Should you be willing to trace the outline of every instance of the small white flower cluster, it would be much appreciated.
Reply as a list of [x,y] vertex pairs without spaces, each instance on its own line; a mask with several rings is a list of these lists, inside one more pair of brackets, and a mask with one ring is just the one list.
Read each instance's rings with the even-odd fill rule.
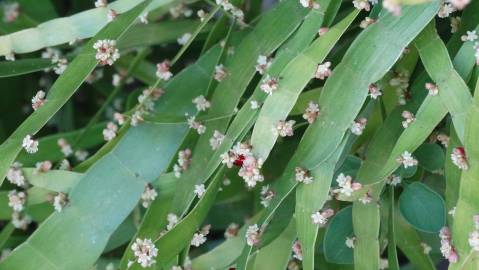
[[165,60],[162,62],[157,64],[157,68],[156,75],[159,79],[166,81],[167,81],[174,75],[170,71],[171,64],[169,60]]
[[365,17],[360,23],[360,28],[366,29],[364,28],[366,28],[370,25],[376,22],[376,20],[372,18],[368,17]]
[[377,99],[380,95],[381,97],[382,93],[378,86],[374,84],[370,84],[368,89],[369,91],[369,96],[373,99]]
[[202,198],[205,193],[206,193],[206,189],[204,184],[198,184],[200,185],[196,185],[195,184],[194,193],[198,198]]
[[251,100],[250,103],[250,108],[253,110],[259,109],[261,106],[260,102],[259,102],[256,100]]
[[327,223],[329,218],[334,215],[334,210],[329,208],[322,211],[317,211],[315,212],[311,215],[312,223],[321,226],[319,227],[324,227]]
[[55,211],[60,212],[61,212],[68,202],[68,198],[66,194],[62,192],[59,192],[53,199],[53,204]]
[[14,211],[12,214],[12,219],[11,221],[14,227],[18,229],[26,230],[28,227],[28,226],[32,221],[31,217],[29,215],[22,213]]
[[206,18],[208,14],[202,9],[201,9],[197,11],[197,15],[199,19],[200,17],[200,21],[203,22]]
[[63,159],[60,163],[59,170],[71,170],[72,168],[69,161],[67,160],[69,159]]
[[451,159],[454,165],[455,164],[459,169],[463,170],[467,170],[469,167],[466,154],[464,148],[462,147],[455,147],[452,151],[451,155]]
[[313,182],[313,177],[311,176],[309,171],[300,167],[296,167],[295,170],[295,180],[300,183],[309,184]]
[[296,122],[293,120],[286,121],[282,120],[281,119],[273,129],[273,133],[282,137],[290,137],[294,135],[293,128],[293,127]]
[[12,190],[8,193],[8,201],[9,199],[8,205],[16,212],[20,212],[24,210],[25,205],[27,197],[26,193],[22,191]]
[[333,190],[334,195],[335,194],[342,194],[345,196],[350,197],[354,191],[361,189],[362,185],[358,182],[353,182],[353,180],[351,176],[340,173],[337,178],[336,181],[338,184],[339,188]]
[[196,130],[199,135],[204,134],[206,131],[206,126],[204,126],[201,122],[197,121],[195,116],[191,116],[187,118],[187,121],[189,128]]
[[315,78],[322,80],[326,79],[325,78],[330,76],[332,72],[330,68],[331,66],[331,61],[330,63],[329,61],[322,64],[319,64],[317,67],[316,73],[315,74]]
[[475,42],[478,38],[478,36],[476,30],[471,30],[473,31],[466,31],[466,35],[461,36],[461,40],[465,42],[469,41],[471,42]]
[[236,7],[229,2],[229,0],[216,0],[216,4],[220,6],[227,12],[229,11],[235,18],[241,22],[244,20],[244,14],[242,10]]
[[300,3],[303,7],[308,8],[316,9],[320,9],[320,4],[316,2],[313,0],[299,0]]
[[118,13],[113,9],[109,9],[107,12],[107,22],[112,22],[118,15]]
[[176,164],[175,164],[173,168],[175,176],[178,178],[180,178],[182,173],[188,169],[191,161],[191,157],[192,153],[190,149],[187,149],[179,151],[178,155],[178,159]]
[[139,17],[140,22],[144,24],[148,24],[148,17],[149,13],[147,12],[143,12],[145,13],[142,13]]
[[[46,51],[42,52],[42,58],[46,59],[50,59],[52,64],[56,64],[53,68],[54,72],[59,75],[63,73],[66,69],[68,65],[68,61],[66,58],[62,57],[62,54],[60,50],[51,48],[47,48]],[[45,71],[49,71],[51,69],[45,69]]]
[[94,4],[96,8],[102,7],[106,7],[108,5],[108,1],[106,0],[96,0]]
[[359,198],[358,197],[358,201],[362,203],[363,204],[367,204],[371,203],[373,199],[369,191],[363,195]]
[[211,107],[211,103],[202,95],[200,95],[192,100],[193,104],[195,104],[197,110],[200,111],[205,111],[209,108]]
[[207,238],[206,237],[209,233],[211,226],[212,225],[206,225],[198,232],[194,233],[193,237],[191,241],[191,246],[199,247],[201,245],[206,242]]
[[265,74],[265,73],[271,65],[272,64],[272,60],[270,57],[263,55],[259,55],[257,61],[257,63],[255,67],[257,72],[262,75]]
[[235,223],[230,223],[232,224],[229,224],[224,233],[224,237],[227,239],[233,238],[233,237],[237,236],[239,229],[239,225]]
[[401,5],[398,4],[396,0],[384,0],[382,4],[384,9],[385,9],[391,13],[395,16],[400,16],[401,14]]
[[113,140],[116,136],[118,134],[116,134],[118,130],[118,126],[114,123],[112,122],[108,122],[106,128],[102,130],[103,136],[105,141],[109,141]]
[[395,175],[394,174],[390,175],[386,180],[386,183],[390,185],[395,186],[399,185],[402,181],[402,177],[399,175]]
[[144,268],[149,267],[156,263],[155,259],[158,254],[158,250],[155,246],[151,239],[143,239],[137,238],[131,247],[137,262]]
[[178,224],[179,220],[178,216],[176,214],[170,213],[167,215],[167,219],[168,223],[166,227],[168,231],[169,230],[173,229],[176,224]]
[[293,254],[293,258],[298,259],[296,260],[302,261],[303,259],[303,254],[301,245],[299,241],[297,239],[293,244],[292,248]]
[[4,13],[4,22],[9,23],[14,22],[18,17],[20,13],[20,7],[19,3],[15,2],[10,2],[12,3],[7,3],[3,5]]
[[423,253],[427,255],[431,252],[432,248],[427,244],[423,242],[420,243],[420,244],[423,249]]
[[447,148],[449,144],[449,136],[448,136],[445,134],[438,134],[436,137],[439,142],[445,147]]
[[103,40],[99,40],[94,43],[93,48],[97,50],[96,54],[96,58],[102,66],[103,65],[113,65],[114,62],[119,59],[120,55],[119,51],[116,47],[116,41],[114,40],[105,39]]
[[439,18],[445,18],[449,17],[452,13],[456,11],[456,9],[452,4],[450,0],[447,0],[443,2],[437,14]]
[[63,153],[65,157],[67,157],[73,154],[73,151],[71,146],[66,139],[62,138],[61,138],[57,140],[57,144],[60,148],[61,152]]
[[214,79],[219,82],[220,82],[226,78],[228,74],[226,69],[223,64],[219,64],[221,65],[216,65],[215,68],[214,75]]
[[232,168],[233,165],[239,166],[241,167],[238,173],[238,175],[244,179],[247,186],[252,188],[252,187],[256,186],[257,182],[263,182],[264,178],[260,171],[263,161],[261,158],[257,158],[253,155],[252,150],[252,146],[247,143],[242,143],[238,142],[232,149],[225,153],[221,154],[222,163],[227,165],[228,168]]
[[468,242],[473,251],[479,251],[479,215],[474,215],[473,218],[473,220],[475,228],[469,235],[469,237]]
[[250,225],[247,229],[245,238],[246,236],[247,245],[251,246],[258,245],[260,241],[261,233],[259,228],[257,224],[253,224],[255,225]]
[[318,34],[320,37],[325,35],[330,30],[329,27],[322,27],[318,30]]
[[398,96],[400,105],[405,105],[406,103],[406,95],[409,85],[409,78],[410,76],[408,72],[398,72],[396,73],[395,73],[393,78],[389,81],[390,86],[394,87],[396,88],[396,92]]
[[453,217],[455,217],[455,215],[457,207],[455,206],[449,210],[448,213],[450,215]]
[[418,163],[418,161],[407,151],[405,151],[401,156],[396,159],[397,162],[402,164],[404,167],[405,168],[416,166]]
[[316,118],[320,115],[320,111],[319,104],[316,103],[312,101],[311,100],[308,104],[308,106],[302,116],[305,120],[307,120],[309,124],[311,124],[315,122]]
[[191,39],[192,35],[191,33],[185,33],[177,39],[177,43],[180,45],[184,45],[187,44],[190,39]]
[[278,78],[274,77],[269,76],[271,75],[266,75],[266,77],[262,80],[260,85],[260,89],[269,95],[272,95],[274,91],[276,91],[277,90],[279,86],[279,82]]
[[193,14],[193,10],[192,10],[182,3],[179,4],[170,8],[169,11],[170,14],[173,19],[179,18],[182,14],[185,17],[189,17]]
[[26,151],[27,153],[32,154],[37,152],[38,151],[39,143],[38,141],[33,139],[31,135],[26,135],[23,140],[22,142],[22,146]]
[[428,95],[432,96],[436,96],[439,92],[439,88],[435,84],[431,83],[427,83],[426,82],[425,87],[428,91]]
[[25,187],[26,185],[26,180],[21,169],[22,165],[22,164],[18,162],[14,162],[7,172],[7,173],[6,177],[9,182],[19,187]]
[[156,198],[158,194],[154,188],[149,184],[147,184],[144,191],[141,196],[142,204],[142,206],[147,209]]
[[12,52],[10,53],[9,53],[4,56],[6,61],[15,61],[15,56],[13,52]]
[[351,124],[350,130],[352,133],[353,134],[358,136],[362,134],[365,128],[367,123],[367,119],[365,118],[360,118],[356,120]]
[[351,248],[349,249],[353,249],[355,247],[354,243],[355,244],[356,237],[352,236],[354,237],[346,237],[345,243],[346,247]]
[[38,162],[37,162],[35,166],[35,170],[34,173],[37,174],[45,172],[47,172],[52,169],[53,163],[47,160],[48,161]]
[[210,145],[213,150],[217,150],[222,143],[225,137],[226,136],[217,130],[215,130],[212,137],[209,140]]
[[451,243],[451,237],[450,232],[448,227],[443,227],[440,231],[439,236],[441,240],[441,245],[440,250],[442,254],[450,263],[454,263],[458,261],[458,256],[454,248]]
[[353,0],[353,4],[356,9],[361,10],[370,11],[370,5],[368,1],[369,0]]
[[262,187],[260,194],[260,204],[265,208],[269,206],[271,200],[275,197],[276,193],[271,189],[269,185],[266,185]]
[[403,122],[402,120],[402,126],[405,128],[409,127],[409,125],[413,123],[416,119],[414,114],[409,111],[406,110],[401,113],[403,114],[401,114],[404,120]]
[[[152,87],[145,89],[142,93],[138,98],[138,105],[134,113],[132,114],[130,122],[132,126],[136,126],[140,123],[144,121],[144,116],[155,110],[154,109],[154,105],[157,100],[164,94],[164,90],[160,88],[155,88]],[[117,115],[117,120],[119,123],[124,121],[121,116]]]

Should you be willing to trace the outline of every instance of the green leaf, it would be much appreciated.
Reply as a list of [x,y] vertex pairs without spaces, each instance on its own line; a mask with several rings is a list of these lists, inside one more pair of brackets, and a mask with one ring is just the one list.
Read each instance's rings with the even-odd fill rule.
[[443,149],[437,144],[426,143],[417,148],[414,154],[418,161],[420,166],[429,171],[432,172],[436,171],[440,169],[444,166],[445,158],[445,154]]
[[348,206],[340,210],[331,220],[328,226],[324,237],[323,244],[324,255],[327,261],[332,263],[341,264],[353,264],[353,249],[346,246],[345,242],[347,237],[351,238],[354,237],[352,215],[352,207]]
[[45,59],[33,58],[31,59],[22,59],[11,62],[5,61],[0,62],[0,78],[8,77],[17,76],[43,70],[51,67],[55,64],[52,64],[51,60]]
[[390,185],[390,192],[389,196],[390,196],[388,220],[388,265],[389,265],[388,269],[395,270],[399,270],[400,268],[399,269],[398,257],[396,247],[396,238],[395,219],[395,214],[394,214],[396,206],[395,207],[394,191],[394,187]]
[[438,232],[445,224],[446,213],[445,208],[444,201],[441,196],[425,185],[419,182],[415,182],[407,186],[399,198],[399,209],[404,218],[413,226],[419,230],[434,233]]

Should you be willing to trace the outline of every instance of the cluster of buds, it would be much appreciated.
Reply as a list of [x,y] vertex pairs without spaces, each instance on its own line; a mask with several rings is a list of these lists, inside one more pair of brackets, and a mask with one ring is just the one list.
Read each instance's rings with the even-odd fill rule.
[[410,76],[408,72],[396,72],[395,74],[394,72],[394,77],[389,81],[389,85],[396,88],[396,93],[398,97],[400,106],[401,105],[405,105],[406,103],[407,94],[409,85],[409,82]]
[[221,65],[216,65],[215,68],[214,75],[214,79],[219,82],[220,82],[226,78],[228,74],[228,73],[226,69],[223,64],[219,64]]
[[63,209],[67,204],[69,200],[66,194],[62,192],[60,192],[55,196],[53,198],[53,204],[55,211],[60,212],[63,210]]
[[189,17],[193,14],[193,10],[192,10],[182,3],[179,4],[170,8],[169,11],[170,14],[173,19],[179,18],[182,14],[185,17]]
[[21,168],[22,164],[18,162],[14,162],[11,166],[7,172],[7,173],[6,177],[9,182],[19,187],[25,187],[26,185],[26,180],[24,176]]
[[395,186],[399,185],[402,181],[402,177],[400,175],[396,175],[392,174],[393,175],[388,176],[386,180],[386,183],[392,186]]
[[345,243],[346,247],[351,248],[349,249],[353,249],[355,247],[355,243],[356,237],[352,236],[354,237],[346,237]]
[[118,15],[118,13],[113,9],[108,9],[107,14],[107,22],[112,22]]
[[258,245],[260,242],[261,232],[257,224],[253,224],[255,225],[250,225],[247,229],[245,237],[246,237],[247,245],[251,246]]
[[60,148],[61,152],[63,153],[65,157],[67,157],[73,154],[73,151],[71,146],[66,139],[62,138],[61,138],[57,140],[57,144]]
[[187,118],[187,121],[189,128],[196,130],[199,135],[204,134],[206,131],[206,126],[204,126],[201,122],[197,121],[195,116],[192,116]]
[[403,114],[401,114],[404,120],[403,122],[402,120],[402,125],[405,129],[406,128],[416,120],[416,119],[413,113],[410,112],[406,110],[401,113]]
[[257,63],[255,67],[259,74],[263,75],[268,69],[271,66],[272,62],[272,58],[264,55],[259,55],[257,61]]
[[137,238],[133,244],[132,244],[131,248],[134,253],[135,258],[137,263],[139,263],[143,268],[150,267],[157,262],[155,259],[158,254],[158,250],[151,239],[143,239]]
[[102,130],[103,136],[105,141],[109,141],[113,140],[116,136],[117,135],[118,127],[115,123],[111,122],[108,122],[106,128]]
[[27,215],[23,213],[25,206],[27,198],[27,194],[22,191],[13,190],[8,193],[8,206],[13,209],[12,218],[12,223],[14,226],[16,228],[25,230],[31,222],[31,218]]
[[168,224],[167,223],[166,229],[169,230],[173,229],[176,224],[178,224],[179,220],[178,216],[177,215],[173,213],[169,213],[167,216],[167,220]]
[[94,4],[96,8],[105,7],[108,5],[108,1],[106,0],[96,0]]
[[331,61],[330,63],[329,61],[322,64],[319,64],[317,67],[316,73],[315,74],[315,78],[322,80],[326,79],[325,78],[330,76],[332,72],[330,68],[331,66]]
[[376,22],[376,20],[372,18],[368,17],[365,17],[360,23],[360,27],[364,29],[368,27],[370,25]]
[[211,225],[205,225],[200,231],[195,233],[191,241],[191,245],[197,247],[198,247],[204,243],[205,243],[207,239],[206,237],[209,233],[210,231]]
[[274,77],[269,76],[271,75],[266,75],[266,76],[262,81],[260,87],[260,89],[269,95],[272,95],[274,91],[276,91],[277,90],[279,86],[279,82],[278,78]]
[[101,65],[113,65],[114,62],[119,59],[120,55],[119,51],[116,47],[116,41],[114,40],[104,39],[106,40],[98,40],[98,41],[94,43],[93,48],[97,51],[95,56]]
[[334,195],[335,194],[341,194],[345,196],[350,197],[354,191],[361,189],[362,185],[358,182],[353,182],[353,180],[351,176],[340,173],[337,178],[336,181],[338,184],[338,188],[333,190]]
[[147,209],[156,198],[158,194],[151,184],[147,184],[144,191],[141,196],[142,204],[142,206]]
[[260,202],[264,207],[268,207],[270,203],[271,200],[275,197],[276,193],[271,189],[269,185],[266,185],[262,187],[260,194]]
[[436,136],[437,141],[439,141],[443,146],[447,148],[448,147],[450,138],[445,134],[441,133]]
[[51,164],[53,163],[47,160],[48,161],[38,162],[36,163],[35,168],[35,172],[33,173],[37,174],[46,172],[50,171],[53,165]]
[[351,124],[350,130],[353,134],[358,136],[362,134],[365,128],[367,123],[367,119],[365,118],[360,118],[356,120]]
[[370,84],[368,88],[369,92],[369,96],[373,99],[377,99],[378,97],[382,95],[382,93],[378,86],[375,84]]
[[165,60],[162,62],[157,64],[157,68],[156,75],[159,79],[166,81],[167,81],[174,75],[170,72],[170,68],[171,64],[169,60]]
[[[62,57],[62,54],[60,50],[51,48],[47,48],[46,51],[42,52],[42,58],[51,60],[51,63],[55,65],[53,68],[54,72],[59,75],[63,73],[66,69],[68,65],[68,61],[66,58]],[[51,69],[45,69],[45,71],[49,71]]]
[[423,253],[427,255],[431,252],[432,248],[427,243],[421,242],[420,245],[423,249]]
[[22,142],[22,146],[26,151],[27,153],[32,154],[36,153],[38,150],[39,143],[38,141],[33,139],[31,135],[26,135],[23,140]]
[[400,16],[401,14],[401,5],[397,3],[399,1],[395,0],[384,0],[383,3],[383,8],[391,13],[395,16]]
[[441,18],[445,18],[449,17],[452,13],[456,11],[456,8],[452,5],[451,1],[447,0],[449,1],[444,1],[444,2],[441,6],[439,11],[438,12],[438,17]]
[[216,0],[216,4],[222,7],[226,12],[230,12],[235,18],[241,22],[245,21],[244,20],[244,12],[240,9],[236,7],[229,2],[229,0]]
[[428,95],[435,96],[439,93],[439,89],[436,84],[431,83],[427,83],[426,82],[425,87],[428,91]]
[[293,244],[292,248],[293,254],[293,258],[298,259],[296,260],[302,261],[303,259],[303,254],[301,245],[299,241],[297,239]]
[[356,9],[361,10],[370,11],[370,2],[369,4],[368,0],[353,0],[353,4]]
[[468,242],[472,250],[477,251],[479,251],[479,215],[474,215],[473,218],[473,220],[475,228],[469,235],[469,237]]
[[209,108],[211,107],[211,103],[202,95],[200,95],[192,100],[193,104],[195,104],[197,110],[200,111],[205,111]]
[[301,5],[306,8],[316,9],[320,9],[320,4],[316,2],[313,0],[299,0]]
[[319,115],[320,113],[319,104],[316,103],[312,101],[311,100],[308,104],[308,106],[302,116],[305,120],[307,120],[309,124],[310,124],[314,123],[316,119]]
[[397,162],[402,164],[404,167],[405,168],[416,166],[418,163],[418,161],[407,151],[405,151],[401,156],[396,159]]
[[454,248],[451,243],[451,235],[448,227],[443,227],[440,231],[439,236],[441,240],[441,245],[440,250],[442,254],[450,263],[454,263],[458,261],[458,256]]
[[286,137],[286,136],[290,137],[294,135],[293,128],[295,121],[293,120],[286,121],[282,120],[281,119],[273,129],[273,133],[282,137]]
[[13,3],[8,3],[3,5],[4,13],[4,20],[6,23],[10,23],[15,21],[18,17],[20,13],[20,7],[19,3],[15,2],[11,2]]
[[227,165],[228,168],[232,168],[234,164],[235,165],[240,167],[238,175],[243,178],[247,186],[252,188],[252,187],[256,186],[257,182],[261,182],[264,181],[264,178],[260,171],[263,161],[261,158],[257,158],[253,155],[252,150],[252,146],[247,143],[242,143],[238,142],[232,149],[225,153],[221,154],[222,163]]
[[[138,105],[134,113],[132,114],[130,122],[132,126],[136,126],[140,123],[144,121],[144,116],[155,110],[154,109],[154,105],[157,100],[164,94],[164,90],[160,88],[149,87],[151,88],[144,89],[142,93],[138,98]],[[121,120],[117,121],[120,122]]]
[[195,185],[194,189],[194,193],[198,198],[202,198],[205,193],[206,193],[206,189],[204,184],[198,184],[200,185]]
[[296,167],[295,170],[295,180],[300,183],[308,184],[312,183],[313,179],[313,177],[311,176],[309,171],[300,167]]
[[173,168],[175,176],[178,178],[181,176],[182,172],[186,171],[189,167],[190,166],[191,158],[192,153],[190,149],[187,149],[179,151],[178,155],[178,159],[176,164],[175,164]]
[[467,170],[469,167],[467,157],[465,151],[463,147],[455,147],[452,151],[451,155],[451,159],[454,165],[455,164],[459,169],[463,170]]
[[312,223],[321,226],[319,227],[324,227],[327,223],[329,218],[333,216],[334,214],[334,210],[329,208],[322,211],[318,211],[314,212],[311,216]]
[[191,33],[184,33],[183,35],[178,38],[177,37],[177,42],[179,45],[183,45],[187,44],[190,39],[191,39],[192,35]]
[[217,130],[215,130],[212,137],[209,140],[210,145],[213,150],[217,150],[222,143],[225,137],[226,136]]
[[233,238],[233,237],[237,236],[239,229],[239,225],[235,223],[230,223],[232,224],[229,224],[224,233],[224,237],[227,239]]

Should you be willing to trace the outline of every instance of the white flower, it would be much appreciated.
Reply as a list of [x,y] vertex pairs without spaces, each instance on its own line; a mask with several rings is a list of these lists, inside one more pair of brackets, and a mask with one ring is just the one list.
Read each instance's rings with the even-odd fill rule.
[[175,164],[173,169],[174,169],[175,176],[178,178],[180,178],[182,172],[187,170],[190,164],[191,160],[191,151],[190,149],[187,149],[179,151],[178,156],[177,164]]
[[59,138],[61,139],[58,139],[57,143],[60,148],[61,152],[63,153],[65,157],[67,157],[73,154],[73,151],[71,146],[67,141],[67,140],[63,138]]
[[440,10],[438,12],[438,17],[443,18],[449,17],[450,15],[451,14],[456,11],[452,4],[448,3],[443,3],[445,4],[441,5]]
[[166,81],[170,79],[173,75],[170,71],[170,62],[169,60],[165,60],[162,62],[157,64],[157,68],[156,75],[158,78]]
[[227,74],[227,72],[223,64],[220,64],[215,66],[214,79],[219,82],[226,78]]
[[370,5],[368,1],[366,0],[353,0],[353,4],[355,8],[359,10],[363,10],[370,11]]
[[204,243],[205,243],[207,239],[206,236],[201,233],[195,233],[191,241],[191,245],[197,247],[198,247]]
[[89,153],[87,151],[83,150],[78,150],[76,151],[75,152],[75,157],[78,161],[82,161],[86,160],[87,156],[88,158]]
[[301,183],[308,184],[312,183],[313,179],[313,178],[310,174],[310,172],[300,167],[296,167],[295,170],[295,179],[296,181]]
[[195,185],[195,187],[194,192],[197,197],[200,198],[205,194],[206,190],[205,185],[203,184],[199,184],[201,185]]
[[383,2],[383,6],[384,8],[395,16],[400,16],[401,12],[401,6],[398,4],[397,4],[396,0],[384,0]]
[[9,182],[20,187],[24,187],[26,183],[25,178],[21,169],[22,165],[22,164],[18,162],[14,162],[7,172],[7,173],[6,177]]
[[113,65],[114,62],[119,59],[120,56],[119,51],[116,47],[116,41],[114,40],[104,39],[106,40],[99,40],[94,43],[93,48],[97,50],[96,54],[96,58],[102,66],[103,65]]
[[297,258],[295,259],[302,261],[303,259],[303,254],[301,245],[299,241],[297,239],[293,244],[292,248],[293,254],[293,258]]
[[351,176],[347,176],[342,173],[340,173],[337,178],[336,181],[338,184],[339,188],[334,190],[333,192],[337,194],[338,193],[342,194],[348,197],[352,195],[353,192],[358,190],[363,186],[359,183],[355,182],[354,183]]
[[348,248],[353,249],[354,247],[355,237],[346,237],[345,244]]
[[265,207],[268,207],[270,202],[274,197],[275,196],[275,192],[271,189],[270,189],[269,185],[264,185],[266,186],[263,186],[260,193],[261,197],[260,203]]
[[426,82],[425,87],[428,91],[428,94],[432,96],[436,96],[439,92],[439,87],[438,89],[437,85],[431,83],[427,83]]
[[191,33],[186,33],[184,34],[180,37],[177,39],[177,43],[180,45],[184,45],[191,39],[192,35]]
[[237,236],[239,229],[239,225],[235,223],[230,223],[232,224],[229,224],[224,233],[224,237],[227,239]]
[[198,111],[205,111],[209,108],[211,107],[211,103],[202,95],[199,96],[195,98],[194,98],[192,102],[194,103]]
[[416,119],[413,113],[410,112],[405,110],[405,111],[402,112],[402,116],[404,119],[404,121],[402,121],[402,125],[405,129],[406,128],[416,120]]
[[135,127],[136,126],[140,123],[144,121],[143,115],[144,113],[140,110],[136,110],[131,117],[130,124]]
[[39,90],[32,99],[31,101],[32,103],[32,107],[35,111],[46,103],[47,100],[45,98],[46,94],[44,91],[40,90]]
[[259,74],[263,75],[266,71],[271,65],[272,64],[272,60],[267,56],[263,55],[259,55],[257,61],[257,63],[255,67]]
[[329,28],[327,27],[322,27],[318,30],[318,34],[320,37],[323,36],[328,32],[329,32]]
[[190,128],[194,129],[198,132],[197,133],[201,135],[201,134],[205,133],[206,129],[206,128],[201,122],[195,121],[195,116],[192,116],[187,119],[187,120],[189,127]]
[[473,249],[475,251],[479,251],[479,231],[475,230],[470,233],[469,236],[468,242],[472,250]]
[[293,136],[293,127],[295,123],[295,121],[293,120],[286,121],[282,120],[280,120],[277,124],[275,128],[273,129],[274,133],[282,137],[291,136]]
[[389,263],[388,259],[380,258],[379,265],[379,269],[382,270],[387,269],[389,267]]
[[10,2],[12,3],[7,3],[3,5],[4,13],[4,20],[6,23],[10,23],[16,20],[18,17],[20,13],[20,7],[19,3],[15,2]]
[[390,175],[387,180],[387,183],[393,186],[395,186],[399,185],[402,181],[402,179],[400,175],[396,175],[392,174],[394,175]]
[[109,141],[113,140],[116,136],[117,135],[116,133],[118,130],[118,126],[112,122],[108,122],[107,125],[108,126],[104,129],[103,130],[103,134],[104,140]]
[[456,206],[454,206],[450,211],[449,209],[448,214],[452,216],[453,218],[455,216],[456,208]]
[[365,128],[367,123],[367,119],[365,118],[361,118],[356,120],[351,124],[350,130],[353,134],[358,136],[362,134]]
[[432,249],[429,245],[423,242],[420,243],[420,244],[423,249],[423,253],[427,255],[428,254],[429,254]]
[[8,194],[8,201],[9,199],[8,206],[10,206],[15,212],[19,212],[23,211],[26,200],[27,194],[22,191],[18,192],[15,190],[11,190]]
[[410,153],[407,151],[405,151],[397,160],[398,162],[403,164],[404,168],[412,167],[417,165],[418,163],[418,161],[412,157],[411,153]]
[[478,38],[478,34],[477,36],[476,30],[472,30],[474,31],[468,31],[467,30],[466,35],[465,35],[460,38],[464,41],[469,41],[473,42],[477,40]]
[[451,159],[454,165],[455,164],[459,169],[463,170],[467,170],[469,167],[465,151],[463,147],[458,147],[454,148],[451,154]]
[[37,152],[38,150],[39,143],[37,140],[33,140],[31,135],[26,135],[24,139],[23,138],[22,146],[26,151],[27,153],[32,154]]
[[144,24],[148,24],[148,12],[145,12],[143,13],[139,16],[140,22]]
[[125,115],[121,114],[122,113],[115,112],[113,115],[114,120],[120,125],[122,125],[126,122],[126,118]]
[[137,262],[144,268],[149,267],[156,263],[156,260],[154,259],[158,254],[158,250],[155,246],[151,239],[143,239],[137,238],[133,244],[132,244],[131,248],[133,251]]
[[148,208],[155,199],[156,198],[158,194],[154,188],[150,185],[148,185],[150,184],[146,185],[145,189],[141,196],[142,204],[142,205],[144,208]]
[[327,209],[323,211],[317,211],[315,212],[311,215],[312,223],[317,225],[324,226],[328,222],[328,218],[329,218],[334,215],[334,210],[330,209]]
[[300,4],[304,7],[307,8],[320,9],[320,4],[315,2],[312,0],[299,0]]
[[256,109],[260,108],[261,105],[260,104],[257,100],[251,100],[250,102],[250,106],[252,110],[256,110]]
[[454,263],[458,261],[458,256],[454,248],[451,244],[451,235],[448,227],[443,227],[440,231],[439,236],[441,239],[441,245],[440,250],[442,254],[445,258],[449,260],[450,263]]
[[166,230],[171,230],[179,221],[179,220],[178,216],[172,213],[170,213],[167,215],[167,219],[168,223],[166,227],[168,229]]
[[63,72],[67,69],[68,65],[68,60],[65,58],[61,58],[54,62],[55,66],[53,68],[54,72],[58,75],[63,74]]
[[42,172],[46,172],[50,170],[52,167],[53,166],[51,162],[49,161],[44,161],[42,162],[37,162],[35,166],[36,167],[35,172],[37,174]]
[[66,194],[62,192],[59,192],[53,199],[53,204],[55,211],[59,212],[63,211],[62,210],[68,202],[68,199]]
[[5,56],[5,60],[8,61],[15,61],[15,57],[14,53],[11,52],[11,53],[6,54]]
[[95,3],[95,7],[99,8],[100,7],[106,7],[108,4],[107,0],[96,0]]
[[112,22],[118,15],[116,11],[112,9],[109,9],[107,13],[107,22]]
[[449,143],[449,136],[448,136],[445,134],[438,134],[436,138],[437,138],[437,139],[443,146],[447,148]]
[[265,75],[267,76],[262,80],[260,87],[260,89],[269,95],[272,95],[273,92],[278,89],[279,83],[278,84],[278,79],[269,75]]
[[463,10],[465,7],[466,6],[470,3],[470,0],[450,0],[451,4],[457,9],[459,10]]
[[311,100],[308,104],[308,106],[302,116],[304,119],[308,121],[308,123],[313,124],[316,119],[319,116],[320,112],[319,105],[316,103],[312,101]]
[[380,89],[374,84],[371,84],[369,87],[369,96],[373,99],[377,99],[380,95],[381,97],[382,93]]
[[367,204],[371,203],[373,199],[369,192],[367,192],[367,193],[361,196],[361,197],[357,200],[363,204]]
[[368,17],[364,17],[366,18],[360,22],[360,28],[366,29],[364,28],[366,28],[370,25],[376,22],[376,20],[372,18]]
[[210,145],[213,150],[217,150],[222,143],[225,137],[225,135],[216,130],[215,130],[212,137],[211,137],[209,141]]
[[28,226],[32,221],[31,217],[25,214],[14,211],[12,214],[12,223],[15,228],[25,230],[29,227]]
[[221,154],[222,163],[227,165],[228,168],[231,168],[234,164],[241,167],[238,173],[239,176],[243,178],[245,182],[248,187],[253,187],[259,182],[264,181],[264,178],[260,170],[263,164],[263,160],[254,156],[252,152],[252,147],[247,143],[242,143],[238,142],[232,149],[225,153]]
[[207,13],[202,9],[201,9],[197,11],[197,15],[200,19],[201,23],[202,22],[206,19]]
[[326,79],[325,78],[330,76],[332,72],[330,68],[331,66],[331,62],[327,61],[329,62],[326,62],[317,66],[317,69],[315,74],[315,78],[322,80]]
[[68,160],[67,159],[63,159],[60,163],[59,170],[71,170],[71,166]]
[[247,228],[246,235],[247,245],[251,246],[256,245],[260,242],[260,232],[259,228],[257,224],[253,224],[255,225],[251,225]]

